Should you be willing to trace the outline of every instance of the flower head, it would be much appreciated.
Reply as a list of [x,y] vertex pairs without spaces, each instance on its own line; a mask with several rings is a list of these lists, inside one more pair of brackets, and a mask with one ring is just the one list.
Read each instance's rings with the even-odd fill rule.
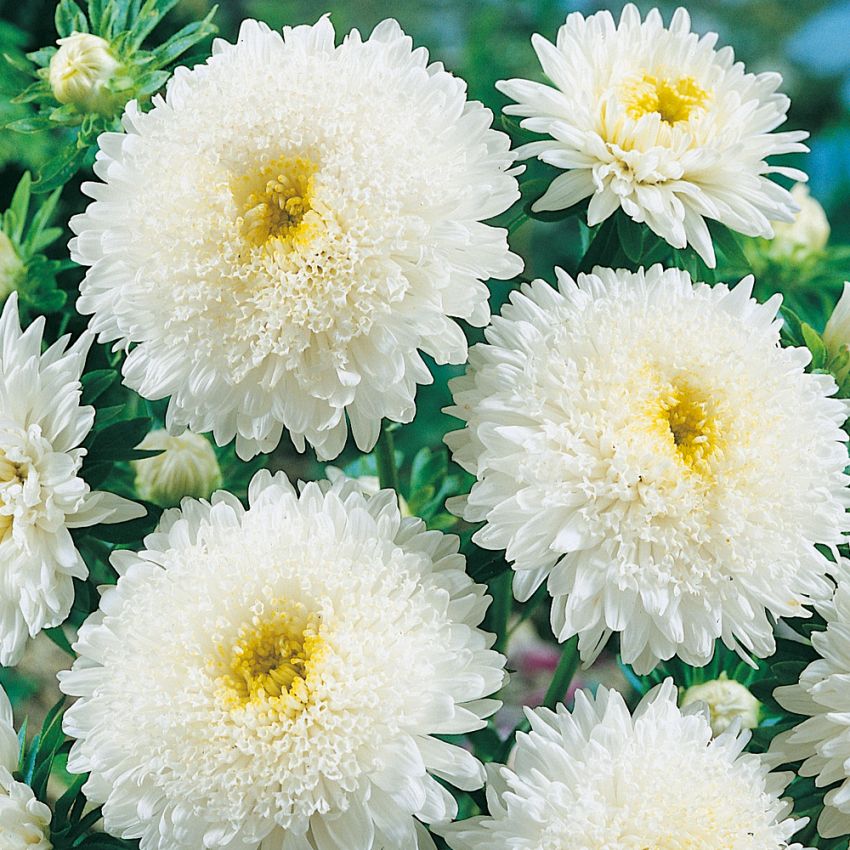
[[5,691],[0,686],[0,846],[5,850],[51,850],[52,845],[49,840],[49,829],[52,817],[50,810],[45,804],[36,799],[30,786],[14,779],[13,774],[17,769],[19,748],[17,735],[13,725],[12,709]]
[[63,692],[81,697],[65,714],[65,731],[77,739],[69,757],[69,770],[92,773],[84,789],[90,801],[103,804],[106,829],[115,835],[141,839],[141,850],[201,850],[208,847],[328,850],[415,849],[424,823],[444,821],[456,815],[455,801],[434,775],[464,789],[481,787],[484,769],[468,751],[433,737],[480,729],[499,703],[485,698],[502,685],[504,658],[489,648],[494,637],[477,629],[489,601],[484,588],[467,578],[456,538],[425,530],[421,520],[401,518],[391,490],[367,497],[351,481],[305,485],[298,494],[284,476],[260,472],[250,486],[248,511],[231,495],[218,492],[210,503],[184,500],[181,510],[168,511],[142,553],[118,552],[112,560],[122,576],[79,632],[74,670],[60,675]]
[[3,579],[0,583],[0,665],[16,664],[23,651],[27,635],[34,636],[42,629],[58,625],[68,617],[74,595],[72,578],[84,578],[89,574],[68,529],[123,521],[145,515],[142,507],[110,493],[91,490],[79,474],[85,451],[80,445],[93,424],[95,408],[80,405],[80,377],[92,336],[85,335],[69,347],[66,336],[41,353],[44,318],[37,319],[22,333],[18,317],[17,294],[13,293],[7,301],[0,319],[0,561],[3,565]]
[[48,79],[55,99],[62,104],[73,104],[83,111],[106,114],[111,114],[120,102],[107,86],[119,66],[108,41],[99,36],[88,33],[75,32],[68,36],[58,39],[59,49],[51,58],[48,69]]
[[620,694],[602,687],[594,697],[580,690],[573,711],[526,710],[532,733],[519,735],[511,768],[492,766],[488,772],[488,816],[472,818],[443,829],[452,850],[598,850],[605,847],[620,850],[686,850],[800,850],[801,844],[787,842],[806,821],[789,818],[790,804],[778,798],[790,776],[770,773],[760,756],[743,753],[749,735],[726,733],[712,740],[712,732],[705,715],[682,713],[676,706],[676,689],[669,679],[645,697],[632,716]]
[[133,462],[136,490],[141,498],[164,507],[176,506],[184,497],[207,498],[222,485],[221,471],[215,451],[207,439],[188,430],[177,436],[170,435],[165,429],[159,429],[148,434],[137,448],[145,450],[162,450],[159,455]]
[[728,677],[723,671],[718,678],[692,685],[683,692],[681,703],[683,708],[694,703],[703,703],[707,706],[711,728],[714,735],[719,735],[728,729],[734,722],[739,721],[742,729],[755,729],[759,723],[761,704],[744,684]]
[[797,684],[776,688],[774,698],[787,710],[804,718],[792,729],[777,736],[771,744],[770,754],[780,763],[802,761],[799,773],[805,777],[814,777],[817,788],[828,789],[824,797],[824,806],[817,823],[818,832],[826,838],[850,834],[850,697],[846,684],[850,676],[850,640],[847,625],[850,620],[850,562],[842,558],[836,591],[832,599],[818,604],[817,609],[826,621],[826,630],[812,633],[810,642],[820,657],[808,665],[802,673]]
[[377,439],[381,417],[407,422],[414,416],[415,385],[432,380],[419,351],[441,363],[465,361],[467,344],[455,316],[481,326],[488,318],[486,278],[511,278],[522,264],[508,249],[505,232],[480,223],[507,208],[518,196],[507,136],[490,129],[492,113],[467,99],[465,85],[416,48],[394,21],[384,21],[365,42],[355,30],[335,47],[332,24],[325,17],[314,26],[286,28],[283,36],[252,20],[244,22],[236,45],[218,41],[207,64],[178,72],[147,115],[130,103],[124,118],[125,133],[102,135],[96,170],[102,181],[84,187],[96,201],[73,223],[72,256],[89,269],[78,305],[102,340],[133,346],[124,365],[125,382],[149,399],[170,396],[168,426],[213,433],[220,446],[234,439],[241,458],[274,448],[285,426],[299,449],[308,439],[323,460],[338,456],[347,438],[348,420],[359,448],[369,450]]
[[643,222],[675,248],[691,244],[710,267],[716,259],[706,220],[710,218],[746,235],[772,237],[771,221],[791,222],[797,207],[789,192],[765,176],[775,172],[806,180],[802,172],[766,163],[769,156],[803,150],[804,132],[771,132],[784,122],[789,100],[776,91],[782,77],[775,73],[747,74],[728,47],[715,51],[717,36],[691,34],[689,14],[680,7],[666,29],[656,8],[642,22],[636,6],[628,4],[617,25],[608,10],[586,18],[573,12],[559,31],[556,46],[536,34],[532,44],[553,87],[521,79],[502,82],[498,88],[518,102],[504,111],[526,117],[522,126],[551,138],[526,144],[517,154],[534,156],[568,172],[554,179],[546,193],[533,205],[535,210],[563,210],[589,197],[588,225],[598,224],[620,208],[636,222]]
[[686,272],[656,267],[635,273],[598,268],[574,282],[560,271],[558,290],[539,280],[517,292],[486,332],[488,344],[473,347],[468,372],[451,384],[456,405],[448,410],[468,425],[445,438],[459,464],[478,477],[468,497],[451,505],[469,521],[486,523],[473,538],[486,549],[504,549],[515,570],[514,591],[524,600],[548,577],[553,629],[560,640],[578,633],[583,658],[594,659],[612,632],[619,632],[622,657],[642,672],[677,653],[687,664],[703,665],[711,658],[717,637],[732,649],[768,656],[774,648],[772,617],[807,616],[803,605],[829,592],[828,561],[815,545],[842,543],[848,530],[847,437],[841,428],[847,412],[831,376],[803,372],[811,356],[806,349],[779,348],[778,296],[763,306],[750,298],[751,278],[732,288],[693,283]]
[[791,195],[799,209],[792,222],[780,222],[774,226],[775,234],[768,247],[768,256],[779,262],[795,260],[823,250],[828,242],[830,231],[830,225],[823,208],[817,200],[811,196],[809,189],[805,184],[798,183],[791,189]]

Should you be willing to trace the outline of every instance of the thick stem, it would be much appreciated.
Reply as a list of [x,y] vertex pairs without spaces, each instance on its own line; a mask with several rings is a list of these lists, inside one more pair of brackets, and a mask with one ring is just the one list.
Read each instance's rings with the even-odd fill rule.
[[397,494],[399,491],[399,475],[395,460],[394,438],[391,429],[392,425],[383,423],[375,451],[376,462],[380,487],[384,489],[393,489]]
[[512,591],[512,572],[508,571],[498,576],[490,582],[490,590],[493,596],[493,605],[490,619],[492,624],[492,628],[496,635],[496,639],[493,647],[496,651],[504,653],[508,639],[508,624],[512,609],[513,596]]

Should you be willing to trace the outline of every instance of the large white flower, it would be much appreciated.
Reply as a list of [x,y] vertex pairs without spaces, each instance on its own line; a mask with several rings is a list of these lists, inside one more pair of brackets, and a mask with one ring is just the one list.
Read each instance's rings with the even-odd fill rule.
[[669,679],[644,698],[632,717],[620,694],[601,687],[595,697],[580,690],[572,713],[559,705],[557,713],[544,709],[526,712],[533,731],[519,736],[510,767],[488,767],[488,815],[460,822],[444,830],[453,850],[648,850],[800,850],[800,843],[788,844],[792,836],[807,821],[790,818],[790,803],[778,799],[791,774],[772,774],[760,756],[742,753],[750,734],[727,732],[712,740],[712,729],[703,713],[682,714],[676,706],[676,689]]
[[482,326],[488,317],[486,278],[512,278],[523,265],[508,249],[505,232],[480,223],[504,210],[519,196],[507,136],[490,129],[492,114],[478,102],[467,102],[465,84],[428,58],[393,21],[382,22],[365,42],[355,30],[336,48],[331,23],[324,17],[314,26],[286,28],[282,36],[254,20],[244,22],[236,45],[216,40],[211,59],[192,70],[179,69],[149,114],[130,103],[124,117],[125,133],[101,135],[96,172],[103,182],[83,186],[95,202],[70,224],[78,236],[71,244],[73,259],[89,267],[78,304],[102,339],[133,347],[124,366],[125,382],[147,398],[170,397],[169,426],[213,433],[219,445],[235,438],[242,458],[274,448],[285,426],[299,449],[307,438],[324,460],[337,456],[347,437],[346,413],[359,448],[373,447],[382,417],[404,422],[413,419],[416,384],[432,381],[420,350],[441,363],[466,361],[466,340],[454,316]]
[[817,829],[822,836],[829,837],[850,834],[850,693],[847,686],[850,674],[850,563],[842,558],[838,586],[832,599],[816,606],[828,625],[826,630],[811,634],[812,645],[821,657],[807,666],[801,675],[798,684],[777,688],[773,695],[781,705],[789,711],[807,718],[792,729],[776,737],[771,746],[771,754],[780,762],[803,761],[799,775],[815,777],[815,784],[820,788],[833,786],[824,796],[825,806],[818,820]]
[[505,549],[516,571],[514,593],[524,600],[548,577],[554,633],[562,640],[579,633],[582,657],[593,659],[613,632],[619,632],[623,659],[643,672],[676,653],[689,664],[707,664],[719,636],[730,647],[769,656],[774,646],[771,617],[805,616],[804,604],[830,592],[824,576],[831,564],[814,546],[840,544],[849,528],[844,402],[828,397],[837,389],[831,376],[804,373],[808,350],[779,348],[778,296],[762,306],[750,298],[751,278],[731,289],[692,283],[686,272],[657,267],[635,273],[599,268],[575,282],[559,271],[559,290],[539,280],[517,292],[486,332],[488,343],[472,348],[468,373],[451,383],[456,406],[448,410],[468,425],[446,437],[457,462],[478,477],[469,496],[451,505],[469,521],[487,521],[473,538],[486,549]]
[[480,729],[499,703],[486,697],[502,685],[504,658],[489,648],[494,637],[477,629],[490,598],[466,574],[456,538],[425,530],[420,520],[401,517],[391,490],[367,498],[352,481],[306,485],[298,495],[284,476],[259,472],[251,484],[247,512],[231,494],[216,493],[211,504],[189,500],[167,514],[142,553],[117,552],[112,559],[122,576],[79,632],[74,670],[60,675],[63,692],[81,697],[66,713],[65,730],[75,738],[68,769],[92,774],[84,789],[90,800],[103,805],[106,829],[117,836],[141,839],[142,850],[201,850],[205,848],[262,848],[266,850],[407,850],[432,846],[422,823],[447,821],[457,814],[453,798],[434,776],[467,790],[483,785],[483,766],[467,751],[433,736]]
[[0,318],[0,564],[0,665],[15,665],[23,652],[27,635],[34,636],[44,628],[57,626],[68,616],[74,597],[72,578],[86,578],[88,569],[77,550],[68,529],[123,521],[145,515],[143,507],[108,492],[91,491],[79,473],[86,450],[78,447],[93,425],[95,408],[80,405],[80,378],[92,337],[87,333],[68,348],[69,337],[64,337],[42,353],[43,318],[38,319],[22,332],[18,317],[17,294],[11,294]]
[[772,237],[771,221],[792,222],[798,207],[789,192],[765,176],[775,172],[805,181],[801,171],[767,164],[769,156],[804,150],[805,132],[771,132],[784,122],[789,101],[776,90],[782,79],[777,73],[747,74],[729,47],[716,51],[717,34],[699,37],[691,32],[687,10],[679,8],[666,29],[657,8],[642,22],[636,6],[628,4],[617,25],[608,10],[586,18],[573,12],[559,31],[556,46],[535,33],[532,41],[545,73],[555,87],[516,78],[496,85],[518,103],[505,108],[507,113],[526,116],[522,126],[551,138],[526,145],[517,152],[521,157],[535,156],[568,172],[556,178],[533,209],[560,211],[589,197],[588,225],[606,220],[618,207],[679,249],[690,243],[711,267],[716,257],[705,219],[712,219],[746,235]]
[[36,799],[29,785],[15,780],[12,774],[17,770],[19,749],[17,735],[14,729],[11,705],[4,689],[0,686],[0,846],[5,850],[52,850],[49,838],[49,828],[52,817],[50,810],[46,805]]

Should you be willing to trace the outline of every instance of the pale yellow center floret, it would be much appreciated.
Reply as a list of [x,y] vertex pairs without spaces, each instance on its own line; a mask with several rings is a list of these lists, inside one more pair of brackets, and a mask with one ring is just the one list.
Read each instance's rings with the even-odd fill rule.
[[687,383],[664,383],[650,406],[649,415],[652,429],[658,434],[677,460],[689,471],[705,476],[710,473],[709,462],[712,456],[722,445],[722,436],[709,399]]
[[254,175],[244,176],[234,181],[233,189],[241,214],[240,222],[242,235],[252,246],[263,246],[271,250],[296,251],[308,245],[323,227],[322,217],[312,206],[317,165],[307,157],[278,157]]
[[301,605],[283,605],[270,612],[267,607],[242,628],[233,642],[226,642],[218,647],[220,660],[218,681],[222,701],[227,709],[240,709],[251,705],[269,708],[279,715],[293,717],[308,703],[311,690],[311,674],[323,654],[325,641],[320,634],[320,621],[316,615],[305,613]]
[[644,73],[627,81],[623,88],[622,99],[627,111],[632,118],[639,119],[648,114],[657,113],[664,122],[671,125],[681,122],[687,122],[694,113],[704,107],[710,94],[696,82],[693,77],[686,76],[675,78]]

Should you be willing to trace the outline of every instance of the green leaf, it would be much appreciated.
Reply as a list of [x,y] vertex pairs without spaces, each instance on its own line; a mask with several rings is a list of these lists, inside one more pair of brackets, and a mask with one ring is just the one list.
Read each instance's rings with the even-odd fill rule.
[[6,124],[4,128],[15,132],[28,133],[40,132],[52,125],[48,117],[40,115],[34,115],[28,117],[15,120]]
[[805,322],[801,324],[801,330],[806,347],[811,351],[812,355],[811,368],[818,370],[824,369],[828,360],[828,354],[826,346],[821,337],[810,325]]
[[130,46],[135,49],[139,47],[150,32],[154,29],[164,16],[177,4],[178,0],[145,0],[132,24],[130,35]]
[[86,149],[69,145],[62,153],[50,160],[43,168],[33,186],[33,192],[40,193],[50,191],[65,184],[78,170],[82,164],[86,153]]
[[153,60],[157,69],[167,66],[196,44],[217,32],[218,28],[212,23],[212,19],[216,12],[218,7],[214,6],[208,14],[202,21],[198,21],[187,24],[153,52]]
[[710,230],[712,238],[715,245],[722,253],[728,264],[738,268],[749,268],[749,263],[737,236],[728,228],[722,225],[712,223]]
[[15,226],[14,231],[10,234],[16,242],[20,242],[29,209],[30,191],[32,182],[30,172],[25,172],[18,183],[9,207],[9,212],[13,213],[15,218]]
[[29,231],[28,242],[35,236],[40,235],[44,228],[53,216],[61,194],[61,187],[59,187],[41,203],[33,218],[32,224]]
[[641,263],[645,228],[630,219],[628,215],[623,214],[617,217],[617,229],[620,245],[625,255],[637,268]]
[[112,369],[99,369],[84,374],[81,379],[82,389],[81,403],[89,405],[94,404],[102,395],[102,394],[114,384],[118,377],[117,371]]
[[150,430],[151,421],[149,417],[144,416],[121,421],[105,426],[96,432],[88,454],[95,460],[99,462],[107,460],[122,460],[127,458],[128,454],[137,446]]
[[74,0],[61,0],[56,9],[54,17],[56,30],[60,37],[68,36],[75,32],[88,32],[88,22],[85,15]]
[[802,328],[802,322],[799,316],[787,306],[783,305],[780,309],[780,314],[783,319],[782,335],[791,344],[797,346],[805,345]]
[[43,630],[46,636],[57,646],[72,657],[76,659],[76,654],[61,627],[55,627]]

